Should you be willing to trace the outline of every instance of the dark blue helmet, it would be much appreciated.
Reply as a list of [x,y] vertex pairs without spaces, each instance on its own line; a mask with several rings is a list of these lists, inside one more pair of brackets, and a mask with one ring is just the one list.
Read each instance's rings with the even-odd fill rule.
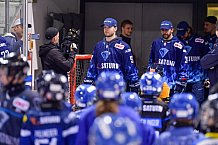
[[99,75],[97,80],[96,83],[97,95],[99,99],[108,99],[119,100],[120,98],[120,94],[125,91],[125,83],[122,76],[119,73],[113,72],[106,71],[108,72],[103,72]]
[[89,136],[89,144],[92,145],[100,145],[104,144],[111,145],[140,145],[142,140],[140,132],[140,128],[137,123],[133,121],[129,118],[127,117],[123,117],[119,116],[116,114],[104,114],[104,115],[97,117],[94,122],[90,129]]
[[125,92],[121,94],[121,96],[123,104],[125,104],[125,105],[130,107],[136,111],[138,112],[142,110],[142,102],[140,97],[134,92]]
[[200,116],[201,120],[200,118],[201,128],[204,130],[209,130],[211,132],[217,132],[218,128],[218,93],[214,94],[208,96],[208,100],[202,104]]
[[140,82],[140,88],[143,95],[146,95],[159,96],[160,92],[161,94],[163,82],[162,79],[162,77],[158,74],[155,72],[148,72],[144,73],[141,77]]
[[24,77],[24,79],[27,75],[27,73],[29,69],[29,65],[27,61],[26,57],[17,54],[13,52],[11,53],[4,58],[0,58],[0,67],[2,68],[6,68],[7,70],[7,74],[5,75],[10,76],[11,76],[15,78],[19,78]]
[[76,106],[81,108],[85,108],[89,106],[93,105],[94,101],[94,99],[96,96],[96,87],[92,85],[88,84],[82,84],[78,86],[76,90],[75,95],[74,95],[76,99]]
[[169,104],[169,107],[172,119],[185,119],[192,120],[197,118],[199,110],[199,105],[197,101],[193,95],[189,93],[181,93],[179,94],[174,94]]
[[39,80],[37,85],[39,94],[44,98],[44,101],[59,101],[67,99],[69,95],[68,88],[68,84],[66,76],[60,74],[56,74],[52,71],[48,71],[50,72],[45,72],[45,74],[41,76],[41,78]]

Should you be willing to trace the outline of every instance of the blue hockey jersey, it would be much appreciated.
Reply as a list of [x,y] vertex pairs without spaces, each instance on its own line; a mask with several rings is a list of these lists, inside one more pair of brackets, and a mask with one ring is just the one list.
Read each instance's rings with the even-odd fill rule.
[[100,73],[104,71],[113,71],[117,72],[124,77],[125,81],[129,84],[133,84],[137,82],[138,82],[138,70],[135,65],[133,60],[133,56],[131,50],[131,49],[128,44],[127,44],[120,38],[118,37],[109,42],[103,40],[97,43],[94,50],[92,60],[91,58],[90,66],[87,73],[86,79],[89,80],[95,81]]
[[0,36],[0,58],[7,56],[10,52],[9,46],[7,44],[5,39],[3,38],[5,37]]
[[217,38],[216,34],[212,35],[209,34],[204,36],[205,40],[205,41],[209,46],[210,50],[214,49],[213,48],[213,44],[214,45],[216,40],[218,37]]
[[204,69],[202,67],[200,63],[200,59],[211,50],[209,48],[209,45],[206,44],[204,39],[200,36],[196,35],[192,35],[186,40],[182,39],[179,37],[178,37],[180,40],[185,46],[185,48],[187,52],[187,56],[185,57],[188,65],[187,66],[188,79],[187,80],[188,83],[196,83],[196,82],[204,80],[206,77],[206,73]]
[[[89,130],[93,123],[96,117],[96,107],[94,104],[94,106],[87,108],[88,109],[84,111],[81,117],[81,119],[79,125],[79,132],[77,136],[76,145],[88,145],[88,138]],[[128,107],[121,105],[120,104],[118,115],[124,116],[125,117],[129,117],[132,121],[137,122],[138,122],[140,127],[143,124],[140,124],[140,117],[137,115],[135,111]],[[141,127],[142,129],[143,140],[150,140],[148,141],[152,144],[154,142],[155,136],[154,138],[154,133],[153,129],[148,128],[144,129],[144,127]],[[143,145],[149,145],[148,142],[143,142]],[[150,136],[145,136],[148,135],[149,135],[150,133]]]
[[20,133],[21,128],[23,115],[32,108],[37,108],[38,105],[40,101],[40,99],[36,93],[34,93],[30,90],[26,89],[20,93],[17,93],[17,94],[13,96],[8,96],[10,95],[6,93],[1,94],[0,101],[0,144],[9,145],[19,145]]
[[173,127],[168,130],[170,131],[163,132],[157,140],[156,139],[155,145],[193,145],[194,142],[199,139],[204,137],[203,134],[199,133],[195,133],[193,127],[183,127],[175,128]]
[[173,37],[172,39],[168,41],[164,41],[163,38],[160,38],[153,41],[151,48],[150,56],[149,61],[149,68],[152,64],[156,63],[159,64],[163,66],[163,81],[167,83],[171,89],[175,86],[177,80],[181,79],[182,78],[187,78],[186,70],[185,57],[187,52],[186,51],[184,48],[184,45],[179,41],[177,37]]
[[39,111],[34,109],[29,111],[26,116],[23,117],[23,123],[21,131],[20,145],[34,145],[38,144],[49,145],[74,145],[77,132],[78,132],[78,119],[76,118],[76,114],[69,109],[68,110],[64,103],[63,106],[61,110],[54,110]]

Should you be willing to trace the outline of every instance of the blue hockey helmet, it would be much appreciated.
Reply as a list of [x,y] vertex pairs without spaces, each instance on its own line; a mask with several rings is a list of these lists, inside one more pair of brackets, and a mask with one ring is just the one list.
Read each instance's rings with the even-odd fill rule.
[[88,84],[82,84],[78,86],[76,90],[75,95],[74,95],[76,99],[76,106],[81,108],[85,108],[89,106],[93,105],[94,101],[94,99],[96,96],[96,87],[92,85]]
[[169,104],[169,107],[172,119],[185,119],[192,120],[197,118],[199,110],[199,104],[193,95],[189,93],[182,93],[178,94],[174,94]]
[[161,93],[162,89],[163,81],[162,82],[162,77],[158,74],[155,72],[148,72],[144,73],[141,77],[140,82],[140,88],[143,95],[157,96]]
[[53,70],[43,70],[36,79],[36,88],[38,89],[43,86],[40,85],[46,86],[44,85],[49,85],[49,80],[50,82],[51,78],[55,76],[55,74]]
[[125,91],[125,82],[123,78],[119,73],[106,71],[107,72],[102,72],[98,77],[97,82],[96,80],[97,97],[100,99],[108,99],[119,100],[120,98],[120,94]]
[[142,110],[142,101],[140,97],[134,92],[125,92],[121,94],[121,96],[123,104],[125,104],[125,105],[130,107],[136,111],[138,112]]
[[68,84],[66,76],[60,74],[56,74],[52,71],[48,72],[44,72],[46,73],[40,77],[42,78],[40,78],[37,85],[39,94],[44,98],[44,101],[59,101],[67,99],[67,98],[69,95],[68,88]]
[[105,143],[105,144],[110,145],[137,145],[141,144],[142,139],[142,135],[140,133],[140,128],[137,123],[131,120],[130,118],[126,117],[122,117],[116,114],[114,114],[108,113],[110,114],[105,114],[100,116],[96,118],[93,124],[90,129],[89,134],[89,144],[92,145],[101,145]]

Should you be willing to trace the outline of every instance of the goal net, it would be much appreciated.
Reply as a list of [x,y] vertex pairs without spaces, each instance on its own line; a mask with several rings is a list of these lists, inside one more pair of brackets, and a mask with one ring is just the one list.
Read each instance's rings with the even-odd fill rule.
[[85,76],[86,78],[87,71],[89,67],[90,61],[92,57],[92,55],[88,54],[78,54],[75,56],[75,60],[72,68],[68,76],[69,76],[69,88],[70,96],[69,100],[71,104],[75,104],[75,96],[74,98],[75,91],[78,86],[83,83]]

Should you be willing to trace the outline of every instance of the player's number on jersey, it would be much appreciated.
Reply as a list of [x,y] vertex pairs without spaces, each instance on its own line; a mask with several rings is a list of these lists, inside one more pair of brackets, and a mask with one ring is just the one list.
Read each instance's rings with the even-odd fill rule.
[[9,55],[9,51],[7,50],[3,51],[1,51],[1,56],[5,57],[4,58],[8,55]]
[[134,63],[133,56],[130,56],[130,59],[131,63]]
[[48,145],[57,145],[57,138],[51,138],[51,141],[48,140],[50,139],[35,139],[35,145],[47,144]]

